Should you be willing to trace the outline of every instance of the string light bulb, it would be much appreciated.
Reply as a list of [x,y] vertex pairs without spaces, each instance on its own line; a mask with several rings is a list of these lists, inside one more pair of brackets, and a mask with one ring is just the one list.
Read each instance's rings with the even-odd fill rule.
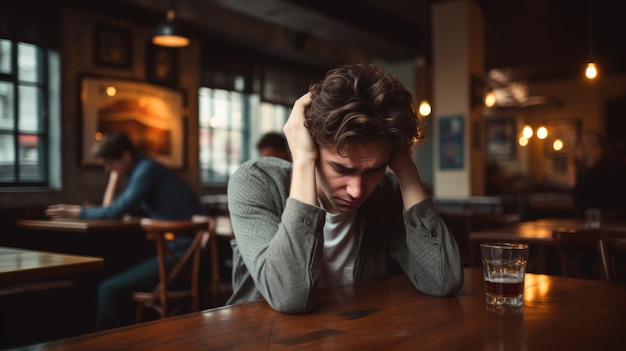
[[544,139],[548,136],[548,131],[546,127],[544,126],[540,126],[537,130],[537,132],[536,133],[538,138],[543,140]]
[[598,73],[597,68],[594,62],[589,62],[586,67],[585,72],[585,76],[589,79],[594,79],[597,77]]
[[496,98],[495,94],[491,91],[486,94],[484,104],[485,102],[485,106],[489,107],[493,107],[494,106],[496,102]]
[[593,20],[592,11],[592,0],[588,0],[588,11],[589,15],[588,18],[589,49],[590,53],[588,62],[585,68],[585,75],[587,79],[591,80],[595,79],[598,75],[598,69],[594,59],[593,48],[593,31],[592,18]]
[[533,130],[531,126],[530,125],[525,125],[522,131],[522,134],[524,138],[529,139],[533,136]]
[[419,105],[418,110],[419,114],[422,116],[429,116],[432,111],[431,107],[428,101],[426,100],[422,100]]

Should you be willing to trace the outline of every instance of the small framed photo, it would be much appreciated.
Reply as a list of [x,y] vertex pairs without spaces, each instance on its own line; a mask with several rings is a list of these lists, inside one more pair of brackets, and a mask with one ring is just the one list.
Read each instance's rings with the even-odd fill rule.
[[94,59],[97,64],[102,65],[128,69],[132,68],[132,32],[128,29],[102,24],[96,24],[94,30]]
[[146,71],[147,80],[154,83],[173,86],[177,85],[178,77],[178,50],[174,48],[168,48],[155,45],[148,41],[147,48],[147,58]]
[[485,145],[486,159],[491,160],[507,160],[514,159],[516,155],[517,145],[517,131],[515,118],[511,117],[494,117],[486,120],[485,125]]

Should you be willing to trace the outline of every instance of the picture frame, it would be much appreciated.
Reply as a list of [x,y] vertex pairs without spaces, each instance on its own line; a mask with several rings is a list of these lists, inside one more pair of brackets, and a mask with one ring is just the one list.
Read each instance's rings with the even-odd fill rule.
[[[571,155],[577,147],[579,140],[581,129],[581,124],[580,119],[572,118],[570,119],[563,119],[551,120],[546,122],[546,127],[548,131],[548,135],[546,139],[544,139],[544,151],[546,155],[556,157],[566,157]],[[553,145],[558,138],[562,143],[562,149],[558,150],[554,150]]]
[[147,51],[146,74],[147,80],[154,83],[172,86],[176,85],[178,81],[178,50],[175,48],[169,48],[155,45],[148,41],[147,46]]
[[501,117],[493,117],[485,120],[485,155],[487,160],[511,160],[516,157],[517,145],[517,128],[515,118],[503,116]]
[[465,127],[464,124],[464,119],[462,115],[455,115],[451,116],[445,116],[439,117],[439,128],[438,132],[439,136],[439,166],[441,170],[456,170],[464,168]]
[[95,25],[94,30],[94,59],[96,64],[106,66],[121,68],[131,69],[133,57],[132,52],[132,30],[100,23]]
[[101,166],[102,162],[91,155],[94,149],[105,134],[114,131],[123,131],[128,134],[139,153],[150,157],[172,169],[181,169],[185,167],[184,114],[184,93],[180,90],[137,81],[100,77],[85,76],[80,79],[82,153],[80,162],[81,166]]

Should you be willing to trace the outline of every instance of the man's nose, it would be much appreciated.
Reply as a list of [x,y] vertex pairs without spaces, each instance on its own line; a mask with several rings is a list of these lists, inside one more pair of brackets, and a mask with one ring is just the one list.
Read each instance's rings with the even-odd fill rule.
[[363,181],[361,176],[354,176],[349,178],[347,186],[347,192],[350,197],[354,199],[358,199],[362,196],[363,192]]

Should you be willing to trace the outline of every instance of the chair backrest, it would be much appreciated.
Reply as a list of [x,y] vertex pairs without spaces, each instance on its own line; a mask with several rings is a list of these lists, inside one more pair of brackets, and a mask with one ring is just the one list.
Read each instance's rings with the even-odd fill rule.
[[624,231],[614,230],[600,229],[563,229],[553,231],[553,235],[560,258],[562,273],[565,276],[592,279],[598,279],[612,281],[617,278],[616,271],[616,263],[615,256],[618,252],[622,252],[626,253],[626,227]]
[[598,245],[602,262],[603,275],[607,281],[626,281],[626,233],[621,233],[613,237],[600,239]]
[[[148,240],[155,240],[159,269],[159,283],[152,291],[151,300],[147,305],[154,308],[163,318],[169,314],[168,302],[168,291],[170,283],[183,276],[189,279],[192,310],[198,310],[200,257],[203,239],[209,227],[209,221],[191,220],[170,221],[145,218],[140,221],[141,227],[144,231]],[[178,257],[167,244],[174,236],[192,236],[192,242],[182,256]],[[168,269],[167,259],[173,263],[172,268]],[[187,269],[190,264],[191,270]]]

